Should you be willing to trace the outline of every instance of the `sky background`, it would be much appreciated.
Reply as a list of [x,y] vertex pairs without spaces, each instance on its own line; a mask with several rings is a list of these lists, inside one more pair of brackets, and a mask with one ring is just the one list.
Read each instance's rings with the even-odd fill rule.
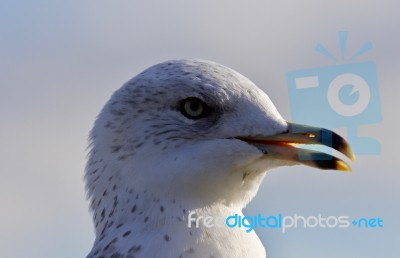
[[398,166],[400,73],[400,26],[399,5],[397,1],[211,1],[41,1],[2,0],[0,4],[0,200],[0,248],[2,257],[66,257],[86,257],[95,238],[84,190],[83,177],[88,133],[97,114],[113,92],[129,79],[149,66],[168,59],[197,57],[217,61],[242,73],[267,92],[284,117],[290,121],[290,105],[285,76],[288,71],[341,64],[332,61],[314,51],[316,43],[322,43],[338,57],[340,53],[338,31],[348,31],[348,53],[352,53],[369,39],[375,47],[361,57],[358,61],[374,61],[376,65],[381,97],[383,119],[380,124],[360,126],[361,133],[378,139],[382,148],[380,155],[358,156],[351,174],[318,171],[303,166],[277,169],[267,175],[257,196],[246,209],[246,214],[278,214],[325,215],[360,217],[381,217],[384,221],[384,229],[293,229],[284,234],[277,230],[267,229],[257,230],[271,258],[327,258],[340,257],[345,258],[400,257],[400,251],[400,172]]

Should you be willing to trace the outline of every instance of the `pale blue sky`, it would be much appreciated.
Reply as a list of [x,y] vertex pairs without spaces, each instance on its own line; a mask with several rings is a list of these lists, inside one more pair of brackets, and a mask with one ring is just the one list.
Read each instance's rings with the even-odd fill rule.
[[0,172],[0,248],[2,257],[84,257],[90,250],[94,235],[84,191],[83,179],[86,139],[95,117],[111,94],[126,81],[147,67],[167,59],[193,57],[213,60],[233,68],[251,79],[268,93],[284,117],[290,119],[289,101],[285,76],[288,71],[336,64],[313,51],[316,44],[321,42],[339,56],[338,31],[349,31],[349,53],[356,50],[369,39],[375,47],[361,57],[360,61],[372,60],[376,63],[382,103],[383,123],[364,127],[360,131],[377,139],[382,143],[381,156],[359,156],[350,175],[333,172],[320,172],[305,167],[281,168],[268,174],[257,196],[246,210],[247,214],[316,214],[382,217],[385,228],[374,230],[335,230],[297,229],[284,234],[277,231],[261,229],[258,233],[272,258],[335,257],[350,258],[399,257],[400,177],[397,164],[399,123],[398,113],[400,50],[398,3],[394,1],[267,1],[166,1],[162,3],[153,1],[34,1],[2,0],[0,4],[0,98],[1,136],[0,153],[2,168]]

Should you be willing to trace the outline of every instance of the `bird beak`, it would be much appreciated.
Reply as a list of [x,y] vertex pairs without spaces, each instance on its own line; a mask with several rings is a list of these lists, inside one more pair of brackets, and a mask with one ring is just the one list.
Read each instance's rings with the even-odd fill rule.
[[298,148],[297,145],[302,144],[323,145],[335,149],[343,154],[353,161],[355,160],[355,156],[346,140],[334,132],[326,129],[292,123],[288,123],[288,129],[286,132],[279,134],[270,136],[236,137],[240,140],[244,141],[257,147],[267,156],[271,158],[293,162],[296,164],[302,164],[325,170],[337,170],[350,172],[351,170],[350,166],[342,160],[329,154],[306,149]]

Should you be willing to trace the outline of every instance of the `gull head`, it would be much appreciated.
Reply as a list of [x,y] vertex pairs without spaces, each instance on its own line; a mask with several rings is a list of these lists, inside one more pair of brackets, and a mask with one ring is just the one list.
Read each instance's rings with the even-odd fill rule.
[[[290,123],[283,119],[268,96],[246,77],[231,69],[213,62],[195,59],[193,60],[174,60],[161,63],[149,68],[130,80],[114,93],[99,115],[92,130],[90,150],[85,176],[88,193],[91,200],[98,235],[110,226],[104,225],[106,218],[114,216],[119,206],[121,211],[129,200],[123,201],[121,196],[137,193],[145,193],[157,199],[166,199],[182,203],[188,210],[216,205],[235,207],[240,210],[255,196],[266,171],[279,166],[302,164],[321,169],[350,170],[349,166],[341,160],[328,154],[299,148],[297,144],[322,144],[337,150],[353,159],[350,148],[342,138],[329,130]],[[328,134],[330,141],[324,140]]]

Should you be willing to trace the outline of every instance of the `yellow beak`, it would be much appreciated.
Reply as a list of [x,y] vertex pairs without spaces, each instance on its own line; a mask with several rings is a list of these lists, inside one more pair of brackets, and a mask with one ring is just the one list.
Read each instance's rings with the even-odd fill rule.
[[355,156],[346,140],[334,132],[327,129],[291,123],[288,123],[288,130],[285,132],[280,134],[269,136],[236,137],[239,139],[255,146],[261,150],[265,155],[271,158],[284,160],[306,165],[320,169],[328,170],[329,169],[350,172],[351,170],[350,166],[342,160],[329,154],[321,152],[306,149],[298,148],[294,145],[303,144],[312,144],[323,145],[335,149],[343,154],[353,161],[355,160]]

